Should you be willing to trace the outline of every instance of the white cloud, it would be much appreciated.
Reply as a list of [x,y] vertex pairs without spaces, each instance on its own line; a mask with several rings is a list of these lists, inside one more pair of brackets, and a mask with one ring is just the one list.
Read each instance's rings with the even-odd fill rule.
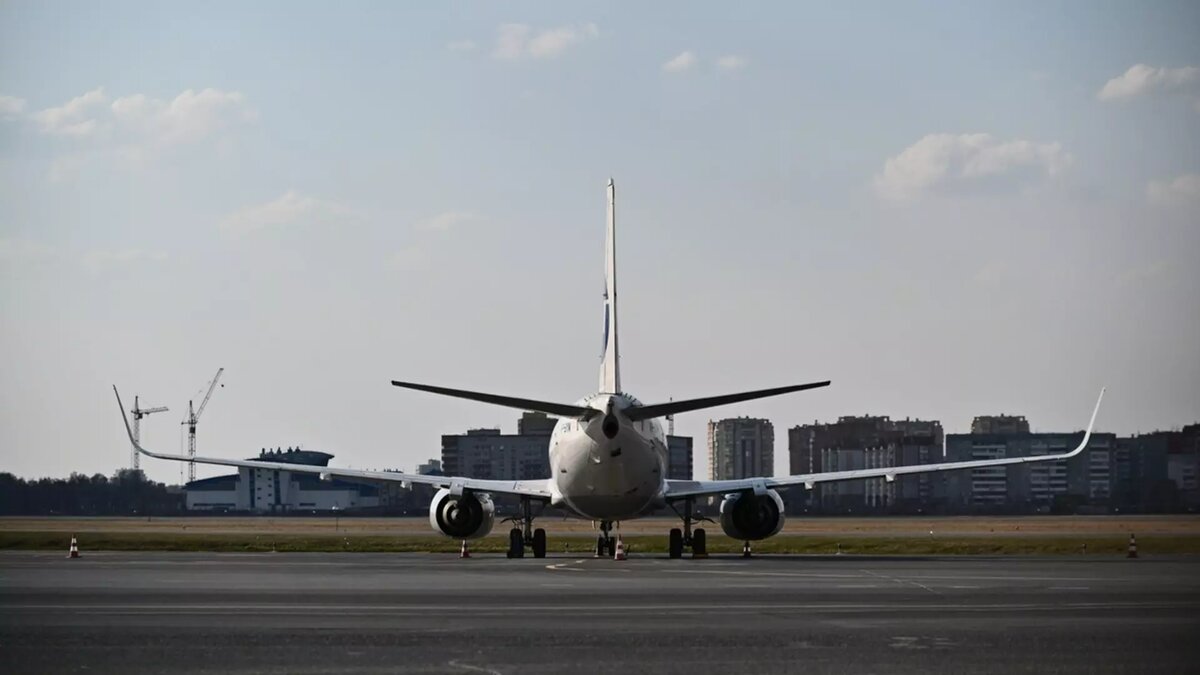
[[676,73],[686,71],[695,65],[697,59],[694,53],[689,50],[685,50],[669,60],[662,65],[662,71],[670,73]]
[[594,38],[600,34],[598,28],[593,22],[579,25],[567,25],[536,31],[529,25],[515,23],[501,24],[497,29],[496,44],[492,53],[493,58],[511,60],[527,57],[538,59],[551,58],[557,56],[572,46]]
[[1200,209],[1200,174],[1184,174],[1172,180],[1151,181],[1147,186],[1146,193],[1148,201],[1156,206],[1169,207],[1181,206],[1187,208]]
[[17,118],[24,111],[26,104],[25,100],[17,97],[0,95],[0,119],[9,120]]
[[69,137],[104,137],[131,154],[138,154],[151,149],[199,141],[222,131],[235,124],[252,120],[256,114],[246,106],[243,94],[210,88],[197,91],[189,89],[168,100],[153,98],[141,93],[119,97],[110,102],[103,88],[97,88],[58,106],[39,111],[32,116],[45,134]]
[[200,91],[185,90],[170,101],[151,98],[141,94],[117,98],[111,105],[112,116],[121,127],[161,145],[171,145],[198,141],[235,123],[254,119],[254,113],[247,108],[243,94],[208,88]]
[[278,198],[263,204],[243,208],[221,219],[218,225],[221,230],[239,236],[264,230],[316,224],[326,224],[347,219],[353,217],[353,211],[339,204],[303,195],[294,190],[290,190]]
[[476,219],[476,215],[468,212],[458,212],[452,211],[438,214],[417,224],[417,228],[423,230],[448,230]]
[[473,40],[466,39],[462,40],[457,40],[446,43],[446,48],[451,51],[460,52],[464,52],[473,51],[477,45]]
[[132,248],[113,250],[104,249],[88,251],[83,255],[83,266],[89,271],[95,273],[102,272],[110,269],[125,267],[142,262],[151,262],[156,263],[165,261],[168,257],[167,253],[161,251]]
[[0,238],[0,265],[15,265],[23,263],[33,263],[46,261],[54,257],[56,253],[54,249],[43,244],[25,239]]
[[48,108],[34,114],[33,117],[44,133],[54,135],[80,137],[88,136],[94,133],[99,125],[93,114],[101,109],[108,99],[101,86],[93,90],[72,99],[61,106]]
[[1133,65],[1123,74],[1108,81],[1097,94],[1099,100],[1120,100],[1160,92],[1167,92],[1191,88],[1200,83],[1200,68],[1193,66],[1187,66],[1176,68],[1158,68],[1142,64]]
[[985,179],[1026,174],[1031,171],[1051,176],[1059,173],[1069,165],[1073,158],[1057,143],[1039,143],[1026,140],[1001,141],[986,133],[964,134],[929,134],[885,162],[882,172],[874,178],[874,187],[881,196],[893,199],[910,199],[930,190],[958,186]]
[[718,69],[724,71],[732,71],[741,69],[748,65],[749,61],[746,57],[738,55],[726,55],[718,58],[716,64]]

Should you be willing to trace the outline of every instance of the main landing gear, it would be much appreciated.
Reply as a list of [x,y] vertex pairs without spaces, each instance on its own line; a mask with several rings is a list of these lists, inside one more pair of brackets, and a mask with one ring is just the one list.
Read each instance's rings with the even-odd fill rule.
[[[509,548],[507,552],[507,558],[524,558],[526,545],[532,548],[533,558],[546,558],[546,534],[544,529],[540,528],[534,529],[533,524],[532,502],[531,498],[523,497],[521,501],[522,513],[520,519],[522,526],[511,528],[509,535]],[[510,519],[515,522],[517,518]]]
[[683,528],[674,528],[670,530],[668,552],[671,559],[681,558],[685,548],[690,547],[694,558],[707,558],[706,531],[702,528],[692,529],[692,521],[696,519],[713,521],[702,516],[693,516],[694,498],[684,498],[684,509],[682,514],[671,505],[672,510],[683,520]]

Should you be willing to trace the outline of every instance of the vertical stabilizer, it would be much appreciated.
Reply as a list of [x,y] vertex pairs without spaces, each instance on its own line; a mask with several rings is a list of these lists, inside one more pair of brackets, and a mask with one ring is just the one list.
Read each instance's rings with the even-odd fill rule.
[[615,186],[611,177],[607,187],[607,219],[605,252],[606,256],[605,276],[603,348],[599,387],[602,393],[620,393],[619,357],[617,321],[616,253],[615,230]]

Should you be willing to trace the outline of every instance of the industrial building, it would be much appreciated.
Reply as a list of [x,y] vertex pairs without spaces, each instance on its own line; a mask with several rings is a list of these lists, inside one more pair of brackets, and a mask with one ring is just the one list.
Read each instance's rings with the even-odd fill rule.
[[[281,470],[252,469],[243,467],[235,474],[191,481],[185,485],[186,507],[189,511],[237,512],[278,514],[296,512],[373,509],[380,506],[379,490],[375,486],[339,480],[322,481],[318,476]],[[262,450],[259,456],[248,459],[311,466],[327,466],[333,454],[289,447],[285,450]]]
[[766,419],[740,417],[708,422],[707,437],[709,465],[709,479],[714,480],[736,479],[759,476],[774,476],[774,436],[772,423]]
[[[800,474],[919,464],[941,461],[943,438],[941,422],[921,420],[893,420],[885,416],[842,416],[834,423],[800,425],[787,430],[790,474]],[[786,496],[789,510],[795,513],[922,513],[942,498],[939,477],[935,474],[898,476],[891,484],[881,478],[814,485],[812,490],[791,490]]]

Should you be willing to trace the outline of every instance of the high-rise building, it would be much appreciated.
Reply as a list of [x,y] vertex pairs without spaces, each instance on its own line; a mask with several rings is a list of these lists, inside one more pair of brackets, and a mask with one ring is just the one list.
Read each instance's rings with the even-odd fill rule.
[[[556,421],[540,413],[527,413],[518,420],[518,434],[503,434],[499,428],[473,429],[462,435],[443,435],[442,440],[442,458],[438,471],[445,474],[496,480],[527,480],[548,478],[550,474],[549,459],[549,442]],[[692,437],[667,436],[668,454],[667,478],[689,480],[693,478]]]
[[[836,423],[803,425],[791,428],[788,433],[789,473],[796,474],[920,464],[941,461],[943,432],[940,422],[920,420],[893,420],[885,416],[842,416]],[[791,512],[852,512],[921,512],[936,508],[942,498],[941,483],[935,474],[898,475],[892,483],[880,478],[832,483],[816,484],[811,491],[791,489],[786,496]]]
[[693,438],[667,435],[668,457],[667,478],[674,480],[693,480]]
[[[1094,510],[1107,510],[1112,500],[1114,484],[1120,477],[1115,469],[1116,436],[1111,433],[1093,433],[1088,445],[1080,455],[1064,461],[1005,466],[946,473],[947,495],[951,510],[962,512],[1036,512]],[[993,433],[951,434],[946,437],[946,460],[951,462],[1067,453],[1080,443],[1084,433],[1044,433],[1012,432]]]
[[720,480],[774,475],[774,441],[773,426],[769,420],[743,417],[709,421],[707,435],[709,466],[709,479]]
[[1030,425],[1024,416],[996,415],[989,416],[978,416],[973,419],[971,427],[971,434],[1030,434]]

